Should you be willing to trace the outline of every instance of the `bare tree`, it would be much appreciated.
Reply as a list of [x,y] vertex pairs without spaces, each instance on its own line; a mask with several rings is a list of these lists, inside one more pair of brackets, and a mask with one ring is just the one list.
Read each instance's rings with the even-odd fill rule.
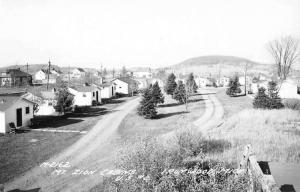
[[274,59],[276,65],[278,78],[281,82],[285,80],[288,76],[290,74],[291,68],[299,59],[300,57],[299,45],[299,41],[290,36],[286,36],[288,37],[282,37],[281,39],[277,39],[272,41],[268,44],[269,51]]

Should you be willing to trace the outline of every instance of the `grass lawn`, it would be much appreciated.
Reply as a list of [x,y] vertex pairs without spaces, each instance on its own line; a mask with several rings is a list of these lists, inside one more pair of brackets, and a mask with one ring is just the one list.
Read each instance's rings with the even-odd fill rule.
[[202,113],[204,112],[205,106],[204,102],[202,99],[201,95],[195,95],[190,98],[190,102],[188,108],[189,112],[186,112],[184,104],[180,104],[175,100],[172,99],[170,95],[165,95],[165,103],[160,105],[157,109],[158,115],[157,119],[145,119],[137,114],[136,110],[127,115],[123,121],[119,128],[119,133],[121,136],[121,138],[126,140],[145,135],[146,133],[154,136],[166,133],[182,127],[187,125],[188,123],[192,122],[201,117]]
[[231,97],[226,94],[226,89],[220,88],[216,89],[218,90],[216,96],[218,99],[222,104],[224,108],[224,117],[225,119],[245,109],[251,109],[252,107],[252,100],[251,98],[247,96]]
[[[57,133],[49,132],[30,131],[21,133],[13,135],[0,135],[0,184],[8,181],[45,161],[54,155],[76,142],[84,134],[74,133]],[[85,112],[72,114],[66,119],[55,117],[47,117],[43,123],[42,121],[40,128],[55,129],[87,131],[91,129],[102,116],[128,100],[130,100],[137,97],[126,97],[117,99],[112,103],[103,105],[101,106],[93,107]]]

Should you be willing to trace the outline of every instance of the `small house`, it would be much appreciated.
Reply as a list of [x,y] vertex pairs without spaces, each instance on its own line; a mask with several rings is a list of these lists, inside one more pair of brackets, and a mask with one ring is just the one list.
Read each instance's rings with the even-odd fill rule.
[[19,69],[8,69],[4,72],[0,72],[0,87],[18,87],[32,84],[32,76],[29,74],[24,72]]
[[124,94],[129,95],[127,94],[131,94],[136,91],[137,91],[138,87],[138,82],[128,77],[119,77],[121,78],[117,78],[111,81],[114,82],[116,85],[116,93]]
[[282,98],[293,98],[300,99],[299,87],[300,87],[295,81],[291,80],[286,80],[280,85],[282,86],[278,85],[280,86],[279,95]]
[[100,103],[101,103],[101,89],[96,86],[72,86],[68,88],[69,92],[74,95],[73,104],[75,106],[92,106],[93,104],[93,102]]
[[82,78],[86,76],[86,71],[82,68],[76,68],[72,70],[71,75],[72,78]]
[[115,97],[116,93],[116,84],[112,82],[105,82],[107,83],[98,84],[94,84],[99,87],[100,87],[101,91],[101,99],[107,99]]
[[226,76],[222,77],[219,79],[218,78],[217,84],[218,86],[227,87],[229,86],[230,78],[228,77],[224,77]]
[[21,96],[25,94],[26,93],[13,93],[9,94],[0,94],[0,133],[7,133],[9,132],[11,127],[10,124],[14,124],[15,127],[18,128],[29,126],[31,121],[30,121],[33,117],[34,111],[33,113],[35,103],[26,99]]

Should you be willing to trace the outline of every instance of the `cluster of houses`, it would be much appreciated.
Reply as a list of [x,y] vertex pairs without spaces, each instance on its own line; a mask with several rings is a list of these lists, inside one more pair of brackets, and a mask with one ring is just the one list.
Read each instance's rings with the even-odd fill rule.
[[[268,90],[268,83],[273,79],[270,77],[268,77],[264,75],[259,75],[258,77],[248,76],[238,76],[239,84],[244,87],[246,83],[247,93],[254,94],[258,93],[258,88],[263,87]],[[284,81],[280,84],[279,95],[282,98],[293,98],[300,99],[300,84],[298,79],[293,79],[291,78]],[[230,77],[225,77],[225,76],[213,81],[211,78],[197,77],[195,78],[196,84],[200,87],[214,86],[219,87],[229,87]]]
[[[0,89],[0,133],[9,133],[12,127],[19,128],[26,127],[31,124],[31,120],[34,116],[39,115],[43,116],[48,115],[58,115],[54,107],[57,101],[57,89],[56,85],[52,85],[46,92],[45,88],[36,95],[36,91],[39,87],[46,86],[44,85],[36,86],[17,87],[23,85],[32,85],[32,76],[18,69],[14,70],[9,70],[1,75],[1,83],[5,82],[7,86],[2,86]],[[73,106],[79,107],[84,106],[91,106],[95,104],[102,104],[102,100],[116,97],[116,94],[125,95],[130,95],[141,87],[140,82],[130,77],[121,77],[117,78],[113,78],[104,82],[102,77],[101,82],[97,82],[90,84],[77,84],[70,82],[68,85],[68,92],[73,95]],[[49,76],[48,75],[48,71],[40,70],[34,75],[35,79],[45,80],[45,76]],[[84,77],[83,69],[79,68],[72,71],[72,78]],[[58,76],[63,74],[55,70],[49,72],[54,75]]]

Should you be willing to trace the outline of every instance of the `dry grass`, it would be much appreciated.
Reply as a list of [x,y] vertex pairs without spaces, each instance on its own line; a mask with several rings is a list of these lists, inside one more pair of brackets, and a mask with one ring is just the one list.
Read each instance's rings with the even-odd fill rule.
[[263,110],[247,109],[229,118],[227,122],[222,126],[213,130],[209,135],[213,138],[225,139],[232,143],[232,148],[222,153],[213,155],[213,158],[221,159],[225,159],[228,161],[239,162],[241,153],[245,145],[250,144],[253,146],[258,160],[285,162],[300,162],[300,130],[298,126],[290,122],[300,122],[300,112],[286,109],[278,110]]

